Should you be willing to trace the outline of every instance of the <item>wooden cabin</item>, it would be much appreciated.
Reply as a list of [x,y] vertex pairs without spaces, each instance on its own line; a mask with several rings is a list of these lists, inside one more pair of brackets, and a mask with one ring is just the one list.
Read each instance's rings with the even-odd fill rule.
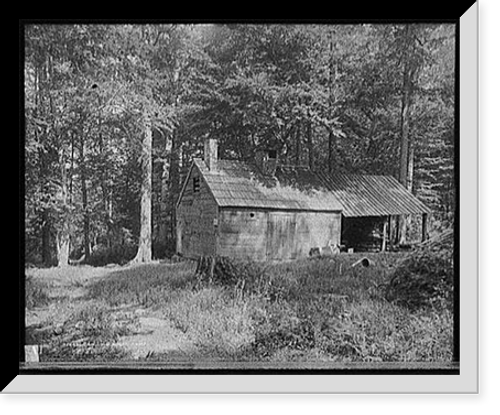
[[428,212],[427,208],[394,179],[383,176],[362,176],[358,181],[344,182],[345,176],[316,173],[307,167],[279,166],[275,152],[260,153],[255,163],[217,159],[217,140],[209,139],[204,142],[204,159],[194,159],[183,185],[177,205],[177,252],[186,257],[212,256],[216,255],[259,260],[284,260],[308,256],[312,249],[328,246],[339,246],[342,241],[342,227],[347,225],[348,220],[370,217],[385,218],[389,215]]

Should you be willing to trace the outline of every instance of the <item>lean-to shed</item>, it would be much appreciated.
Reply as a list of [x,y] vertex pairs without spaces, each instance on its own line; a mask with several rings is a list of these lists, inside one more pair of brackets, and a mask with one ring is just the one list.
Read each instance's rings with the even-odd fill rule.
[[369,236],[376,227],[380,229],[382,244],[375,243],[376,248],[384,250],[387,243],[392,244],[396,238],[395,225],[394,219],[402,215],[422,215],[422,240],[427,238],[427,215],[431,212],[429,208],[409,191],[392,176],[382,175],[368,175],[335,173],[329,174],[318,171],[318,175],[325,185],[332,193],[342,206],[342,234],[341,239],[342,243],[348,246],[357,248],[370,246]]

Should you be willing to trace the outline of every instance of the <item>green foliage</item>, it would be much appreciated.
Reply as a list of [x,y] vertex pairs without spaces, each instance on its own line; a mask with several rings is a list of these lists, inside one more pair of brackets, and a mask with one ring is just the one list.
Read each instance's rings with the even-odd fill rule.
[[93,250],[90,257],[85,261],[87,264],[98,267],[100,266],[104,266],[108,264],[118,264],[122,265],[128,262],[134,258],[137,248],[135,245],[129,244],[125,244],[121,245],[112,245],[108,247],[101,245],[97,245]]
[[[454,214],[454,26],[434,24],[386,25],[53,25],[25,25],[25,190],[26,256],[32,262],[50,263],[56,252],[56,237],[68,232],[73,253],[98,245],[137,245],[141,222],[140,211],[142,140],[146,119],[151,120],[153,135],[152,237],[158,258],[172,252],[175,240],[175,206],[190,159],[201,155],[203,138],[218,138],[222,158],[252,159],[258,149],[269,147],[278,150],[283,163],[310,164],[317,169],[397,176],[401,139],[401,109],[404,73],[411,75],[411,110],[407,121],[415,158],[413,191],[450,223]],[[114,258],[120,249],[111,248],[114,263],[128,259],[128,249],[120,261]]]
[[[206,324],[210,325],[209,332],[217,331],[219,340],[212,339],[214,356],[249,360],[290,361],[327,361],[358,362],[450,361],[452,351],[452,313],[449,307],[436,307],[420,309],[408,308],[403,302],[389,303],[385,297],[392,274],[386,272],[401,262],[401,254],[369,254],[369,268],[351,268],[352,263],[361,258],[360,254],[338,256],[331,259],[312,259],[264,265],[257,263],[224,260],[227,275],[214,274],[213,287],[207,280],[202,287],[203,295],[192,294],[188,299],[182,290],[175,294],[187,301],[184,305],[176,298],[174,311],[167,305],[167,314],[182,331],[190,331],[192,326],[206,328]],[[241,310],[232,308],[235,303],[246,311],[244,328],[249,331],[237,349],[233,343],[230,352],[224,348],[220,331],[227,314],[220,316],[212,304],[224,304],[239,322]],[[191,332],[201,344],[206,341],[206,337],[196,330]],[[439,261],[425,265],[430,276]],[[245,278],[237,278],[237,269],[241,271]],[[214,313],[206,316],[204,307]],[[420,261],[429,257],[420,255]],[[451,298],[446,298],[448,306]]]
[[391,275],[391,279],[387,287],[386,294],[387,299],[415,310],[422,307],[447,308],[452,309],[454,276],[453,261],[453,248],[452,231],[447,231],[434,241],[425,245],[416,251],[410,254],[400,262]]
[[270,292],[279,292],[268,304],[257,320],[256,338],[253,351],[260,358],[273,360],[277,358],[299,360],[313,354],[320,360],[377,362],[382,361],[447,361],[451,360],[452,314],[448,309],[432,309],[413,312],[389,303],[384,299],[385,285],[387,278],[383,269],[389,264],[395,264],[397,256],[375,262],[361,274],[339,272],[339,263],[343,259],[329,261],[319,260],[278,265],[273,271],[281,273],[280,277],[273,275]]
[[25,279],[25,305],[27,309],[32,309],[37,307],[41,307],[46,306],[50,302],[50,298],[47,292],[46,285],[41,282],[37,279],[27,276]]

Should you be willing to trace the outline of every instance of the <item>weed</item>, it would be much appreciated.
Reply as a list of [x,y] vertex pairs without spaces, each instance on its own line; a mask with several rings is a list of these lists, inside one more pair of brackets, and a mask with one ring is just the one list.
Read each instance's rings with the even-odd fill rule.
[[32,277],[26,277],[25,282],[25,304],[28,309],[31,309],[39,307],[43,307],[49,304],[50,300],[47,290],[46,285],[36,279]]
[[88,299],[92,299],[101,300],[112,306],[124,304],[132,304],[139,305],[143,307],[158,307],[168,302],[172,292],[183,288],[188,290],[192,289],[196,281],[193,273],[194,267],[193,263],[184,262],[176,264],[153,264],[133,266],[118,270],[99,280],[92,284],[88,290]]
[[453,291],[453,251],[449,241],[445,238],[432,245],[426,246],[412,253],[399,263],[392,275],[386,290],[386,296],[387,300],[395,302],[412,310],[427,307],[452,309]]
[[[48,343],[49,349],[43,358],[53,360],[94,361],[113,361],[130,358],[117,344],[118,337],[130,334],[139,322],[139,318],[111,308],[128,306],[152,309],[171,323],[170,327],[186,340],[190,350],[172,350],[167,353],[153,352],[145,358],[149,361],[193,359],[282,362],[287,361],[315,362],[319,361],[364,362],[451,361],[453,314],[449,308],[439,306],[432,297],[427,307],[411,308],[398,301],[390,302],[385,298],[386,291],[401,256],[397,254],[369,254],[369,267],[351,267],[363,256],[359,254],[342,254],[332,258],[308,259],[277,263],[253,263],[249,261],[227,261],[215,272],[212,280],[198,278],[194,261],[172,264],[158,263],[125,267],[111,271],[88,267],[94,278],[78,277],[71,268],[57,278],[72,280],[69,286],[88,293],[78,301],[62,303],[57,310],[66,310],[57,334],[48,335],[44,327],[34,327],[36,335]],[[50,285],[35,284],[30,287],[33,304],[42,304],[49,299]],[[441,262],[433,261],[422,267],[405,262],[407,268],[413,272],[424,269],[430,274],[441,266]],[[57,270],[44,270],[48,281]],[[427,257],[419,255],[420,262]]]
[[214,357],[235,358],[245,346],[253,341],[253,324],[247,302],[233,299],[228,290],[220,288],[206,288],[196,291],[177,291],[170,298],[170,302],[163,307],[165,317],[171,321],[175,327],[188,335],[196,346],[200,353],[210,355]]
[[76,308],[62,326],[59,333],[51,338],[44,356],[44,360],[51,361],[112,361],[124,358],[127,354],[115,345],[119,337],[129,333],[128,324],[118,323],[105,304],[95,301],[82,303]]

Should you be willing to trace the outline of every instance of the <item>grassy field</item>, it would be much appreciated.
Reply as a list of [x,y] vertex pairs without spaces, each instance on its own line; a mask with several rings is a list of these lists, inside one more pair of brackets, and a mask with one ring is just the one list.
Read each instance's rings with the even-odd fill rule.
[[308,362],[450,362],[452,357],[452,313],[450,304],[430,305],[417,308],[411,308],[385,299],[386,287],[402,254],[367,254],[371,266],[350,266],[362,256],[358,254],[342,254],[330,259],[309,259],[271,264],[242,263],[239,268],[241,275],[233,279],[208,281],[195,276],[195,262],[159,263],[121,267],[98,267],[82,266],[63,269],[26,269],[26,344],[43,344],[41,361],[113,362],[138,361],[174,362],[179,361]]

